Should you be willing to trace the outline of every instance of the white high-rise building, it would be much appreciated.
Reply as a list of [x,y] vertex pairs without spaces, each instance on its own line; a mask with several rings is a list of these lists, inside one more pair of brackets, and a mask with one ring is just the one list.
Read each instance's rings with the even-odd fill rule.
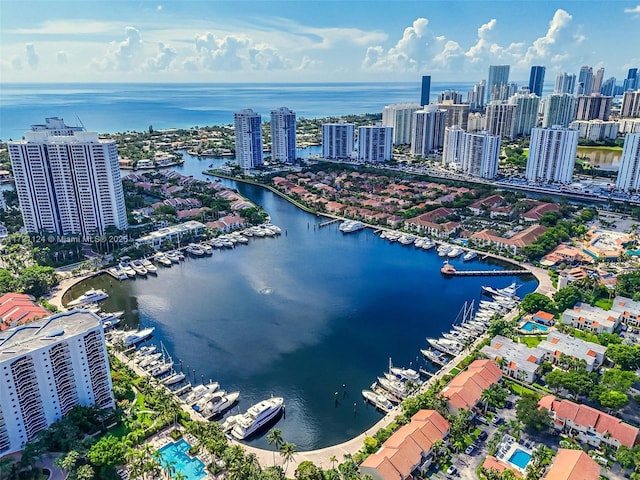
[[32,130],[25,133],[25,140],[8,142],[8,147],[13,169],[18,197],[26,230],[30,233],[47,233],[63,235],[81,235],[89,240],[95,235],[103,235],[110,226],[124,231],[128,226],[116,142],[112,140],[99,139],[97,132],[88,132],[80,127],[68,127],[60,117],[46,118],[46,125],[33,125]]
[[482,80],[481,82],[475,85],[472,90],[468,92],[467,97],[467,103],[469,103],[471,111],[472,110],[482,109],[485,105],[486,89],[486,81]]
[[550,128],[534,128],[531,134],[529,156],[526,167],[526,179],[533,182],[548,182],[571,183],[576,156],[579,135],[578,131],[556,126]]
[[581,67],[578,78],[577,91],[577,95],[590,95],[592,92],[594,79],[592,67],[586,65]]
[[270,124],[271,132],[271,154],[272,160],[285,163],[294,163],[296,159],[296,113],[285,107],[281,107],[271,111],[271,120]]
[[242,169],[247,170],[261,166],[263,163],[263,152],[261,122],[261,115],[250,109],[245,109],[234,113],[235,145],[236,150],[235,157],[238,164]]
[[499,136],[492,135],[487,131],[465,134],[461,163],[462,171],[472,176],[489,179],[493,179],[497,175],[501,141]]
[[619,131],[619,123],[616,121],[604,121],[595,119],[597,120],[576,120],[569,125],[569,128],[578,130],[580,138],[584,138],[596,141],[600,141],[606,139],[616,139]]
[[102,324],[98,316],[86,310],[74,310],[0,332],[0,370],[2,377],[0,384],[0,456],[20,450],[26,442],[33,439],[38,433],[63,417],[76,405],[95,405],[102,408],[115,408],[109,365]]
[[627,134],[625,137],[620,167],[616,183],[616,189],[627,192],[633,191],[636,192],[640,191],[640,133]]
[[569,93],[555,93],[546,97],[544,101],[544,109],[542,125],[543,128],[549,128],[554,125],[560,125],[566,127],[574,120],[576,105],[576,101],[575,96]]
[[436,103],[440,104],[442,103],[449,102],[452,104],[462,104],[463,102],[462,93],[455,90],[443,90],[438,94]]
[[384,126],[363,126],[358,128],[358,160],[362,162],[374,162],[376,163],[389,161],[392,157],[392,145],[393,131],[392,127]]
[[518,106],[514,104],[505,103],[498,101],[491,101],[486,108],[486,128],[492,135],[496,135],[503,137],[514,138],[513,131],[515,112]]
[[575,74],[570,74],[565,72],[563,73],[558,73],[556,77],[554,92],[556,94],[562,94],[564,93],[573,94],[575,90],[576,76]]
[[442,161],[446,164],[454,163],[460,165],[462,162],[462,153],[464,141],[466,133],[464,129],[457,125],[445,128],[443,152]]
[[529,136],[532,128],[537,126],[538,113],[540,102],[540,97],[532,93],[521,92],[509,98],[509,103],[513,104],[517,107],[514,112],[513,124],[511,133],[514,137],[521,136]]
[[402,104],[395,104],[384,106],[382,114],[382,126],[393,127],[393,145],[410,145],[413,128],[413,113],[421,108],[420,103],[404,103]]
[[447,111],[438,109],[437,105],[430,104],[426,106],[421,110],[414,111],[414,128],[411,145],[411,154],[423,157],[427,157],[441,149],[444,143],[444,133],[446,125],[446,119]]
[[322,124],[322,143],[323,157],[329,159],[338,159],[345,160],[350,158],[354,150],[354,146],[355,128],[354,124],[342,122],[336,123]]

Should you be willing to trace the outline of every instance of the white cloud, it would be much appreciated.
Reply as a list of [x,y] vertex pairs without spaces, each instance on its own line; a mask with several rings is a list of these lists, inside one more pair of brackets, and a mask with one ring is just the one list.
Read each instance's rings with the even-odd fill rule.
[[156,8],[156,10],[160,12],[161,11],[163,10],[163,5],[158,5]]
[[109,48],[105,54],[101,59],[94,60],[93,65],[102,71],[117,71],[124,72],[131,71],[139,67],[144,56],[144,49],[140,34],[140,32],[134,27],[128,25],[125,29],[125,39],[119,42],[112,42]]
[[26,61],[28,66],[32,68],[36,68],[38,66],[39,62],[39,57],[35,50],[35,46],[31,43],[27,43],[25,47],[26,47]]
[[[566,28],[572,20],[572,16],[564,10],[558,9],[549,23],[549,27],[545,35],[536,39],[528,49],[522,61],[529,64],[540,60],[546,60],[550,58],[552,54],[552,50],[554,46],[566,46],[567,41],[572,37],[566,33]],[[576,40],[582,41],[579,36]]]
[[631,8],[626,8],[624,9],[624,13],[633,14],[639,14],[640,16],[640,4],[635,7]]
[[78,35],[97,34],[117,31],[122,28],[118,24],[113,22],[99,21],[87,19],[78,19],[76,20],[55,20],[43,22],[41,25],[24,28],[7,29],[7,33],[23,34],[28,35]]
[[174,59],[176,58],[177,54],[175,50],[169,47],[165,46],[163,42],[158,42],[158,50],[156,56],[147,58],[143,66],[143,70],[155,71],[155,72],[169,69]]

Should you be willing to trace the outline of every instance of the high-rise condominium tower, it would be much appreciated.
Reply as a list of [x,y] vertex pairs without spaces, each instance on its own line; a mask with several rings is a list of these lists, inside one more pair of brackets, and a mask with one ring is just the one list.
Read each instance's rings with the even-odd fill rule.
[[577,120],[594,120],[592,119],[608,120],[613,97],[605,96],[598,94],[592,94],[590,95],[577,95],[576,113],[575,118]]
[[114,408],[115,404],[113,395],[109,363],[102,324],[98,316],[86,310],[74,310],[5,330],[0,337],[0,370],[3,374],[0,389],[0,451],[2,455],[20,450],[26,442],[35,438],[38,433],[68,414],[71,409],[78,405]]
[[377,163],[391,160],[392,156],[392,143],[393,131],[392,127],[380,126],[363,126],[358,128],[358,160],[362,162],[372,162]]
[[542,125],[543,128],[549,128],[555,125],[559,125],[566,127],[574,120],[576,105],[575,96],[569,93],[555,93],[546,97],[544,104],[544,109]]
[[392,127],[393,129],[393,145],[407,145],[411,143],[411,139],[413,127],[413,113],[421,107],[418,103],[405,103],[401,104],[395,104],[384,106],[382,114],[382,125]]
[[640,89],[635,91],[627,91],[624,93],[622,106],[621,113],[621,117],[640,117]]
[[353,152],[354,148],[355,125],[350,123],[339,122],[337,123],[322,124],[322,141],[323,157],[330,159],[348,159]]
[[577,93],[579,95],[590,95],[592,92],[592,88],[594,79],[592,67],[588,66],[582,66],[580,70],[578,78]]
[[285,107],[282,107],[271,111],[271,120],[270,124],[271,130],[271,155],[273,160],[286,163],[293,163],[296,158],[296,113]]
[[493,101],[488,104],[486,110],[486,128],[492,135],[496,135],[500,137],[504,137],[513,138],[513,129],[515,112],[517,108],[517,105],[498,101]]
[[509,82],[509,77],[510,65],[490,65],[487,84],[486,101],[487,103],[492,100],[506,100],[509,95],[505,93],[505,97],[502,97],[502,93]]
[[529,82],[529,89],[530,93],[534,93],[539,97],[543,96],[542,95],[546,68],[543,66],[532,66],[531,68]]
[[263,147],[262,142],[261,119],[260,114],[256,113],[251,109],[244,109],[234,114],[236,160],[242,169],[247,170],[261,166],[263,163]]
[[534,128],[531,133],[529,156],[527,163],[525,175],[528,181],[570,183],[572,179],[578,141],[578,131],[557,126],[550,128]]
[[422,76],[421,93],[421,100],[420,102],[421,106],[429,105],[430,101],[430,94],[431,76]]
[[562,73],[558,73],[556,77],[555,85],[554,89],[554,93],[566,93],[573,94],[575,90],[576,76],[575,74],[570,74],[566,72]]
[[620,168],[616,183],[616,189],[628,192],[632,190],[636,192],[640,191],[640,133],[634,133],[632,134],[627,134],[625,138]]
[[414,111],[414,128],[411,145],[411,154],[426,157],[442,148],[444,143],[444,132],[446,125],[446,111],[440,109],[435,105],[429,105],[420,110]]
[[103,235],[110,226],[122,230],[128,228],[116,143],[112,140],[99,139],[97,132],[86,132],[83,128],[66,126],[62,118],[47,118],[45,125],[33,125],[32,130],[25,133],[25,140],[9,142],[8,147],[13,169],[18,197],[26,230],[30,233],[47,233],[65,235],[81,235],[87,238],[96,235]]
[[514,137],[521,136],[529,136],[532,128],[537,127],[538,111],[540,102],[540,98],[538,95],[531,93],[526,93],[524,92],[518,93],[509,99],[509,103],[517,105],[514,112],[513,125],[511,133]]

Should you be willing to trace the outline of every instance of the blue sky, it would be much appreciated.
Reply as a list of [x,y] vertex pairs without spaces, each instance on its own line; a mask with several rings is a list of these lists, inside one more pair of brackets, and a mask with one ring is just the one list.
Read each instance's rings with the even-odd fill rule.
[[530,65],[546,65],[548,82],[560,71],[577,72],[582,64],[606,68],[605,77],[624,78],[629,67],[640,67],[640,0],[525,1],[335,0],[246,1],[242,0],[163,1],[159,0],[64,1],[0,0],[0,82],[283,82],[414,81],[420,75],[431,74],[434,81],[476,81],[486,78],[489,64],[510,64],[512,80],[527,80]]

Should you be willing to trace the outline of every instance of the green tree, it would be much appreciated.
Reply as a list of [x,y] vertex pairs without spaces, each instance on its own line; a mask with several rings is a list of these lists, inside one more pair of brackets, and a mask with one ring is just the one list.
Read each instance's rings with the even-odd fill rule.
[[323,480],[322,472],[313,462],[309,461],[303,461],[297,467],[294,474],[294,478],[298,480]]
[[90,465],[85,464],[79,467],[76,472],[75,477],[78,480],[91,480],[95,477],[95,473],[93,469]]
[[559,290],[553,294],[553,299],[556,304],[556,308],[558,312],[562,312],[570,308],[572,308],[579,302],[583,301],[583,294],[581,290],[572,285],[569,285]]
[[293,460],[296,453],[296,445],[292,443],[284,442],[280,449],[280,454],[284,462],[285,466],[284,470],[285,476],[288,468],[288,464]]
[[281,430],[276,428],[272,428],[267,435],[267,441],[270,445],[274,445],[274,450],[273,454],[274,466],[275,464],[275,450],[280,450],[283,443],[283,439]]
[[634,371],[640,368],[640,347],[636,345],[616,344],[608,345],[606,352],[606,356],[621,369],[624,370]]
[[539,409],[538,406],[539,397],[535,394],[527,392],[523,392],[521,398],[516,405],[516,418],[528,429],[541,431],[546,430],[550,427],[552,422],[549,413],[546,409]]
[[555,313],[556,309],[555,305],[552,299],[542,294],[535,292],[526,295],[522,300],[520,307],[521,311],[528,313],[535,313],[540,310],[545,311],[551,313]]
[[116,437],[112,435],[106,435],[91,447],[87,455],[88,459],[93,465],[100,466],[113,466],[123,464],[127,450],[126,445]]
[[605,391],[600,394],[599,399],[600,403],[602,406],[611,410],[616,410],[622,407],[627,404],[629,400],[627,395],[624,393],[616,391]]
[[19,276],[19,281],[24,292],[37,298],[38,298],[46,294],[58,281],[55,271],[52,267],[46,267],[38,265],[33,265],[22,270]]

